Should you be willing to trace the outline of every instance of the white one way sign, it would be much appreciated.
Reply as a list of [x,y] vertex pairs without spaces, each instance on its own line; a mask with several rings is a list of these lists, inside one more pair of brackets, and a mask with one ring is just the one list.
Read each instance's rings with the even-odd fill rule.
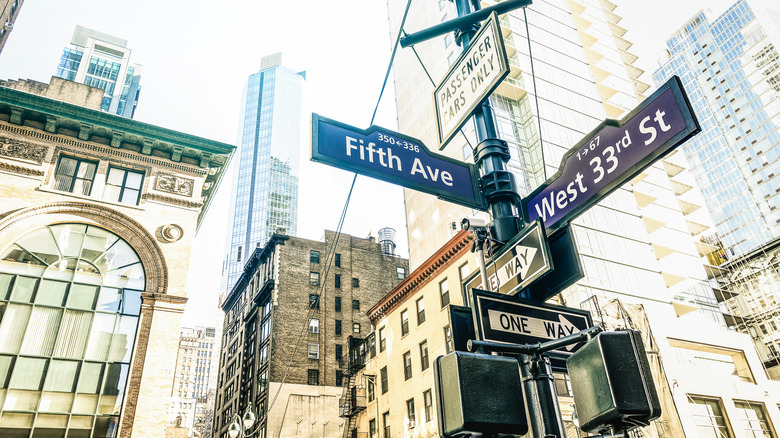
[[[515,344],[531,344],[549,341],[571,335],[592,326],[592,322],[589,313],[583,310],[527,301],[515,296],[501,295],[473,288],[473,298],[475,318],[475,324],[478,331],[477,337],[482,340]],[[563,350],[554,350],[558,353],[568,354],[579,348],[583,344],[575,344]]]

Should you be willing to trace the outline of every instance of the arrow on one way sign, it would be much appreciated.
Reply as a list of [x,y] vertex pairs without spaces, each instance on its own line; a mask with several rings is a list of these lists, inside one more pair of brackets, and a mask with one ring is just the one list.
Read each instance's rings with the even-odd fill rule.
[[[538,318],[528,317],[520,315],[489,309],[488,312],[491,329],[512,333],[529,335],[550,340],[557,339],[573,334],[580,331],[576,326],[566,319],[563,314],[558,314],[558,321]],[[575,347],[572,344],[570,348]]]

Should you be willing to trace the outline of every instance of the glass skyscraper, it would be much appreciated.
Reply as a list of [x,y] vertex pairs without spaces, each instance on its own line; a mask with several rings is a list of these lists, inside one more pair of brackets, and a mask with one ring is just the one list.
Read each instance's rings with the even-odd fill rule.
[[130,63],[131,50],[127,48],[127,41],[119,38],[80,26],[76,26],[70,46],[64,48],[55,76],[105,90],[105,94],[101,106],[101,110],[129,118],[133,117],[137,105],[140,89],[141,65]]
[[257,247],[263,246],[274,232],[281,227],[289,234],[295,235],[297,231],[299,151],[301,139],[302,95],[306,72],[296,72],[281,65],[282,54],[278,53],[262,58],[260,71],[250,76],[244,91],[241,107],[238,159],[234,173],[232,221],[229,225],[226,256],[223,266],[223,276],[228,292],[242,272],[245,261]]
[[780,118],[780,59],[777,46],[780,24],[780,11],[752,9],[746,0],[737,2],[713,21],[703,11],[697,14],[667,41],[668,58],[653,75],[655,83],[661,83],[674,74],[680,76],[702,127],[702,132],[684,145],[682,150],[691,166],[728,258],[745,254],[780,235]]

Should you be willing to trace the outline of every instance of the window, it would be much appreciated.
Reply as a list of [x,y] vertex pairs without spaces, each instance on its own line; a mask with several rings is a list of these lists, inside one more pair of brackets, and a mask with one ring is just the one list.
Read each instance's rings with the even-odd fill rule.
[[113,167],[109,167],[103,198],[110,202],[117,202],[130,205],[137,205],[139,201],[143,177],[143,172],[134,171]]
[[738,414],[734,426],[738,434],[740,430],[744,432],[744,436],[749,437],[756,437],[775,438],[769,425],[764,407],[762,403],[745,401],[739,401],[735,400],[734,404]]
[[712,436],[716,437],[733,438],[728,428],[719,399],[704,398],[688,396],[689,403],[697,430],[700,436]]
[[339,274],[335,274],[334,283],[334,287],[338,289],[342,288],[341,287],[341,275]]
[[95,162],[77,159],[69,157],[61,156],[56,170],[54,186],[55,190],[65,191],[81,195],[90,195],[92,185],[98,164]]
[[386,346],[385,328],[383,327],[381,328],[380,328],[378,332],[379,334],[379,351],[382,352],[385,350]]
[[373,379],[369,380],[368,381],[367,390],[368,398],[368,402],[370,402],[374,401],[375,397],[375,384],[373,380]]
[[411,353],[408,351],[403,354],[404,374],[405,380],[409,380],[412,376],[412,368]]
[[319,359],[319,344],[313,343],[309,343],[308,346],[308,358],[311,359]]
[[308,377],[307,381],[308,385],[318,385],[319,383],[319,370],[315,369],[309,369],[308,372]]
[[423,298],[425,297],[421,297],[416,301],[417,317],[417,321],[418,325],[422,324],[425,320],[425,313],[424,302]]
[[424,340],[423,342],[419,344],[420,351],[421,365],[421,370],[426,370],[429,366],[429,356],[428,351],[427,340]]
[[401,330],[402,336],[404,336],[409,333],[408,311],[406,309],[402,311],[400,315],[401,319]]
[[341,254],[337,253],[335,254],[334,265],[336,267],[341,267]]
[[335,373],[336,381],[336,386],[342,386],[343,382],[343,372],[340,370],[336,370],[336,375]]
[[340,320],[335,320],[335,335],[341,335],[342,333],[342,321]]
[[359,279],[357,278],[352,278],[352,287],[355,288],[359,288]]
[[450,304],[450,301],[448,283],[447,278],[441,282],[439,284],[441,303],[442,308]]
[[403,267],[398,267],[396,268],[397,274],[397,278],[400,279],[404,279],[406,276],[406,269]]
[[432,393],[430,389],[423,392],[423,396],[424,404],[424,409],[425,421],[432,421],[433,419]]
[[382,418],[384,431],[384,438],[391,438],[390,431],[390,416],[389,411],[387,411],[382,414]]
[[359,300],[352,300],[352,309],[355,310],[360,310],[360,304]]
[[361,329],[360,325],[361,324],[356,322],[354,323],[353,324],[353,333],[358,334],[359,334]]
[[341,307],[342,301],[341,297],[337,297],[339,296],[335,297],[335,303],[334,307],[336,312],[341,312]]
[[388,391],[388,382],[387,367],[385,366],[380,369],[380,385],[381,393],[385,395]]
[[320,253],[319,251],[311,250],[310,253],[310,263],[320,264]]
[[317,286],[319,285],[320,275],[318,272],[310,272],[310,285],[313,286]]
[[369,437],[367,438],[377,438],[376,435],[377,432],[376,427],[376,420],[374,419],[370,419],[369,422]]
[[343,353],[343,346],[340,344],[335,344],[335,356],[337,361],[339,361],[342,359]]
[[560,396],[568,397],[572,397],[571,386],[571,382],[568,373],[554,373],[554,381],[556,389],[556,393]]
[[444,327],[444,336],[446,353],[449,353],[453,351],[452,338],[450,327],[449,325],[448,325]]
[[311,318],[309,324],[309,333],[315,334],[319,333],[319,320],[315,318]]
[[310,294],[309,297],[309,308],[314,309],[319,309],[319,295],[315,294]]

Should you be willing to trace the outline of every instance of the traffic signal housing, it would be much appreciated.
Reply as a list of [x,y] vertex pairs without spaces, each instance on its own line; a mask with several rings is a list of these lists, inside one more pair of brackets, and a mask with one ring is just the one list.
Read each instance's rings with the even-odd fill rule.
[[660,402],[653,381],[640,332],[635,330],[620,331],[600,333],[568,358],[566,362],[570,378],[574,401],[581,429],[590,433],[600,433],[609,429],[624,431],[647,424],[661,415]]

